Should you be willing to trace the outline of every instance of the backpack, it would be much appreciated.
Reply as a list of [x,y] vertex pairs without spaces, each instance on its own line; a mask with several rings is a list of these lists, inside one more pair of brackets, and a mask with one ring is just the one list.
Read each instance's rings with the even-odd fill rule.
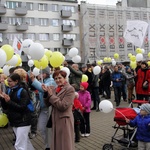
[[[30,102],[27,106],[28,108],[32,113],[34,110],[34,106],[31,99],[30,98]],[[17,97],[20,101],[21,95],[21,91],[22,93],[23,88],[20,88],[17,92]],[[10,93],[11,89],[9,87],[8,91],[8,95]]]

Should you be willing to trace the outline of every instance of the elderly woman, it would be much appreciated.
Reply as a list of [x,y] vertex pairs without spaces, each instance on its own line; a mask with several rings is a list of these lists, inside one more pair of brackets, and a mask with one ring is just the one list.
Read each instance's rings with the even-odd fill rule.
[[75,96],[74,91],[75,93],[74,89],[66,80],[67,73],[63,71],[58,70],[54,72],[53,77],[57,85],[58,85],[56,89],[52,88],[53,87],[43,85],[43,89],[45,92],[45,100],[47,104],[52,105],[52,132],[53,136],[52,141],[51,150],[74,150],[74,122],[72,110],[73,101]]

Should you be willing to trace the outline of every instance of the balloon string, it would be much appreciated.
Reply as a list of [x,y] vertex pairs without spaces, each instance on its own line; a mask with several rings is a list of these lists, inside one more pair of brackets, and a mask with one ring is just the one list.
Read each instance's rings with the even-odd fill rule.
[[123,114],[118,110],[114,108],[113,109],[119,113],[126,119],[127,119],[124,114]]
[[42,71],[42,67],[40,67],[41,71],[41,81],[43,84],[43,76]]

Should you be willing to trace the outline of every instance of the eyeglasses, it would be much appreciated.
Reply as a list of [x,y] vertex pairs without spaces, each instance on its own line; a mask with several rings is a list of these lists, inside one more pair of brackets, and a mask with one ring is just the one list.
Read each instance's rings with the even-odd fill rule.
[[61,77],[58,77],[54,78],[54,80],[61,80],[63,78]]

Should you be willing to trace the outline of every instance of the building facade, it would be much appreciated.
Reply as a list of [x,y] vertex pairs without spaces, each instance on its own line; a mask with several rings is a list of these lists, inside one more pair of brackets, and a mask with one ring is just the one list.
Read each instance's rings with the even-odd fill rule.
[[[5,45],[3,44],[8,44],[12,45],[13,41],[15,37],[22,40],[26,39],[30,39],[43,45],[45,49],[49,49],[53,51],[59,51],[65,55],[71,47],[76,47],[80,50],[80,45],[79,24],[79,20],[78,5],[77,0],[60,0],[56,1],[52,0],[28,0],[24,1],[18,0],[1,0],[0,3],[0,46]],[[26,61],[24,56],[22,56],[24,62]]]
[[[136,54],[135,53],[135,51],[136,47],[130,43],[126,42],[123,36],[125,31],[126,25],[127,20],[141,20],[149,23],[150,17],[150,8],[138,7],[128,7],[127,4],[131,4],[127,0],[123,0],[122,5],[112,6],[97,5],[89,4],[82,2],[80,6],[80,29],[81,37],[80,35],[81,48],[82,52],[81,53],[83,60],[83,62],[91,62],[102,59],[105,57],[109,57],[113,58],[114,54],[114,53],[118,53],[120,55],[120,59],[121,61],[126,60],[128,60],[128,53]],[[146,49],[145,50],[145,57],[147,57],[147,54],[149,50],[148,32],[144,40],[142,48]],[[148,0],[146,1],[145,1],[144,5],[149,4],[149,0]]]

